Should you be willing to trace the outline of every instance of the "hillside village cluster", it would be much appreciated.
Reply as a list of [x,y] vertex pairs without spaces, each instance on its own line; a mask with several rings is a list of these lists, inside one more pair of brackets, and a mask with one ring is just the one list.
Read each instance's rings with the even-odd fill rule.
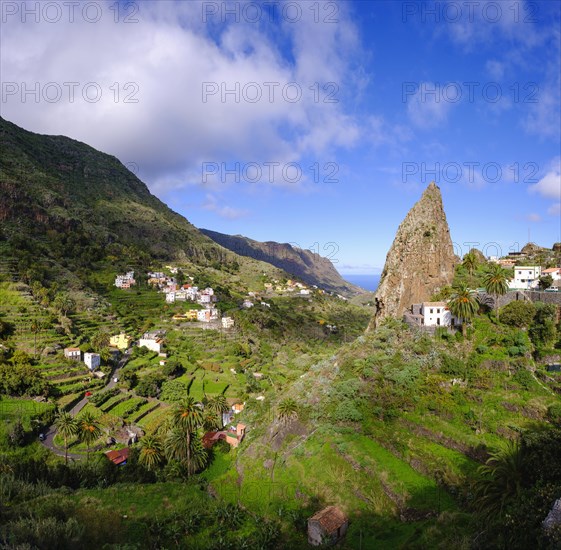
[[[514,268],[514,277],[508,281],[509,291],[539,291],[540,278],[544,276],[550,276],[553,284],[544,292],[561,292],[561,268],[557,267],[545,269],[540,266],[524,266],[516,265],[516,261],[523,258],[522,253],[516,252],[503,259],[489,257],[489,261],[496,263],[506,268]],[[448,308],[446,300],[436,302],[425,302],[418,304],[412,304],[410,310],[405,314],[404,319],[409,325],[433,328],[441,326],[454,328],[461,326],[462,320],[455,317]]]
[[[201,289],[194,284],[194,277],[187,276],[189,283],[180,284],[174,275],[178,274],[179,268],[172,266],[164,266],[170,271],[171,277],[162,272],[148,272],[147,283],[165,295],[165,301],[170,304],[178,302],[191,302],[203,307],[187,309],[185,313],[177,313],[171,318],[175,321],[187,321],[204,323],[203,328],[228,329],[234,328],[234,318],[227,316],[222,317],[216,306],[218,299],[212,287]],[[320,293],[325,293],[315,285],[311,288],[298,281],[288,280],[283,284],[276,279],[271,282],[264,282],[264,290],[266,294],[284,294],[305,297],[310,297],[313,289]],[[155,330],[144,334],[138,341],[138,346],[157,353],[164,359],[166,355],[163,350],[165,331]],[[82,353],[79,348],[69,347],[64,350],[65,357],[72,360],[83,361],[92,372],[97,370],[101,364],[100,354],[91,352]],[[136,285],[135,272],[131,270],[123,274],[119,274],[115,276],[114,286],[127,291]],[[114,351],[124,351],[130,346],[132,339],[124,334],[116,334],[110,337],[110,348]],[[258,305],[263,307],[270,308],[270,304],[262,299],[257,292],[249,291],[247,297],[241,304],[241,308],[250,309]],[[102,377],[102,372],[96,374]],[[347,299],[340,295],[340,299]]]

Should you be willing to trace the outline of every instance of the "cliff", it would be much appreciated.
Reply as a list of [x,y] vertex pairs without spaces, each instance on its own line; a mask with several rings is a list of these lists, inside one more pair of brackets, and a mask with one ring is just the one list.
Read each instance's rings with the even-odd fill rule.
[[392,245],[387,255],[379,286],[375,294],[375,313],[369,325],[369,330],[373,329],[386,317],[400,318],[411,304],[426,301],[441,288],[452,283],[456,259],[444,210],[440,190],[433,181],[427,188],[420,199],[408,213],[398,229]]

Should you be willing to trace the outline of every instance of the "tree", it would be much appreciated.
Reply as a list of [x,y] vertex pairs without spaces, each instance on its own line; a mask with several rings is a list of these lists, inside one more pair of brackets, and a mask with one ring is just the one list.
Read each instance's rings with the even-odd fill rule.
[[73,436],[78,434],[78,424],[75,418],[68,412],[62,411],[57,416],[55,420],[55,426],[59,434],[64,438],[65,452],[65,463],[68,464],[68,441],[69,437]]
[[553,283],[553,279],[551,275],[548,274],[539,278],[539,286],[540,290],[544,290],[551,287]]
[[0,393],[15,396],[25,396],[48,395],[50,389],[50,385],[43,375],[40,370],[32,366],[30,362],[25,360],[25,358],[20,358],[19,354],[28,357],[25,353],[19,350],[14,353],[9,363],[0,364]]
[[282,422],[286,422],[294,418],[298,418],[298,406],[295,400],[291,398],[282,400],[278,407],[278,417]]
[[474,271],[476,270],[479,264],[478,258],[474,252],[470,251],[464,257],[462,262],[462,266],[468,271],[470,278],[470,284],[472,284],[473,276]]
[[492,451],[485,465],[479,467],[478,472],[479,477],[475,485],[475,501],[478,508],[485,517],[491,519],[495,516],[502,514],[509,503],[520,495],[523,487],[524,473],[524,454],[518,441],[507,441],[503,447]]
[[205,410],[207,409],[216,416],[219,420],[219,425],[220,429],[223,426],[222,421],[222,414],[228,412],[229,408],[225,396],[221,394],[208,399],[205,405]]
[[41,325],[39,321],[36,318],[31,321],[30,328],[31,332],[33,332],[34,336],[34,356],[38,355],[37,354],[37,335],[38,333],[41,329]]
[[536,302],[535,305],[536,313],[528,332],[530,339],[536,347],[541,346],[547,347],[555,342],[557,332],[555,324],[556,314],[556,306],[553,304],[547,304],[540,302]]
[[479,306],[473,292],[464,283],[454,289],[454,293],[448,303],[448,307],[451,313],[456,317],[461,320],[462,326],[462,334],[466,335],[466,325],[473,317],[478,310]]
[[154,373],[142,377],[139,381],[135,388],[135,392],[140,396],[145,397],[156,397],[160,393],[160,389],[164,380],[164,377],[158,373]]
[[503,323],[512,326],[520,328],[529,327],[536,314],[536,309],[533,303],[529,301],[514,301],[501,308],[501,318]]
[[104,331],[98,331],[90,338],[90,342],[94,349],[98,350],[109,346],[110,342],[110,337],[108,333]]
[[147,435],[142,438],[140,442],[140,447],[139,462],[151,471],[155,470],[162,462],[164,458],[163,447],[160,438],[153,434],[151,435]]
[[8,337],[14,333],[15,329],[15,328],[14,324],[0,319],[0,339],[3,339]]
[[99,424],[92,413],[86,410],[78,419],[78,435],[81,441],[87,444],[87,458],[89,461],[90,448],[91,444],[95,442],[101,435],[101,429]]
[[166,432],[165,443],[165,452],[168,459],[177,461],[186,467],[188,473],[191,474],[205,466],[208,460],[208,455],[202,444],[201,439],[184,424],[179,424]]
[[508,290],[509,272],[500,265],[494,263],[489,265],[483,279],[484,286],[487,292],[495,296],[495,308],[497,320],[499,320],[499,316],[498,297],[504,295]]
[[99,350],[100,359],[102,360],[104,364],[108,364],[110,360],[111,360],[113,356],[109,347],[104,347]]
[[11,444],[16,447],[20,447],[24,445],[25,439],[25,431],[21,420],[17,420],[9,432],[8,437]]
[[221,422],[219,417],[217,413],[211,410],[205,408],[203,415],[203,429],[206,431],[211,431],[218,430],[222,429]]
[[74,300],[67,294],[60,293],[62,294],[57,294],[53,302],[54,308],[58,311],[65,317],[67,317],[68,313],[74,309],[76,304]]
[[[177,405],[174,410],[172,416],[175,423],[179,428],[185,439],[185,460],[189,469],[191,466],[191,450],[193,437],[196,433],[196,430],[203,424],[203,413],[200,407],[195,401],[193,397],[189,396]],[[176,434],[172,436],[172,441],[176,441],[179,436]],[[179,444],[178,449],[181,450],[182,448]]]

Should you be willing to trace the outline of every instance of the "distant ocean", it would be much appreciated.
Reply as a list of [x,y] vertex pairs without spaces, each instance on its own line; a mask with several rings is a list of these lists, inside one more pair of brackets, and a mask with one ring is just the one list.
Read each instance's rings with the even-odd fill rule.
[[371,291],[375,291],[378,285],[380,280],[380,274],[372,275],[350,274],[343,274],[342,276],[345,280],[366,290]]

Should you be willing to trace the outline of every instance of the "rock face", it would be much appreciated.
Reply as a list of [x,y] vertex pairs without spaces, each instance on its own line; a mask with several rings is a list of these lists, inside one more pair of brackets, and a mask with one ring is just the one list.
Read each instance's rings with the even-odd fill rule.
[[454,268],[457,261],[454,252],[448,225],[442,203],[440,190],[433,181],[424,192],[421,198],[409,212],[399,227],[392,245],[387,255],[379,286],[375,295],[376,310],[367,330],[372,330],[386,317],[400,318],[412,304],[426,301],[443,286],[451,284],[454,276]]

